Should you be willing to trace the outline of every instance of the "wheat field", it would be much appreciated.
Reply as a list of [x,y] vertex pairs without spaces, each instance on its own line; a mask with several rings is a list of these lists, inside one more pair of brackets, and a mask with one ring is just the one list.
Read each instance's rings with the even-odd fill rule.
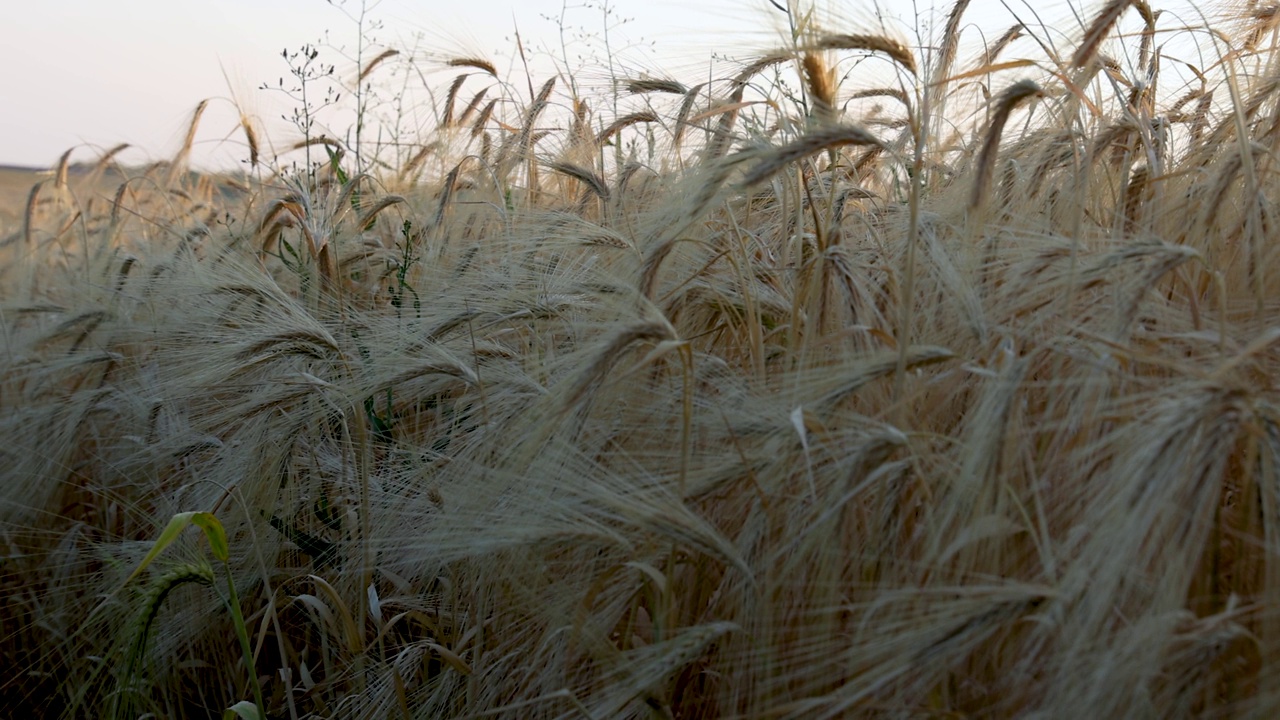
[[[508,80],[482,56],[440,61],[430,130],[395,143],[310,130],[282,162],[246,116],[244,173],[195,173],[186,158],[203,104],[179,156],[144,167],[119,167],[109,152],[83,171],[114,186],[109,193],[77,192],[68,159],[32,188],[0,240],[0,705],[11,718],[484,718],[1273,717],[1280,713],[1280,260],[1280,9],[1236,1],[1203,26],[1133,0],[1091,6],[1069,46],[1029,25],[993,29],[979,54],[959,47],[968,0],[960,0],[923,42],[788,7],[789,37],[719,76],[610,77],[599,97],[563,76]],[[358,85],[413,59],[386,47],[350,70]],[[1173,55],[1174,38],[1199,42],[1199,55]]]

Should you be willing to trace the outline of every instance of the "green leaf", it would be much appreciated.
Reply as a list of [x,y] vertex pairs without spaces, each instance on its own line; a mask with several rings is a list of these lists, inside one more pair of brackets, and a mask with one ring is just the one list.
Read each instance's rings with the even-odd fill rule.
[[342,158],[342,153],[328,145],[324,145],[325,149],[330,161],[331,168],[338,180],[340,185],[346,185],[349,179],[346,173],[341,167],[340,163]]
[[237,703],[226,710],[223,714],[223,720],[235,720],[236,717],[242,720],[264,720],[264,716],[256,704],[246,700]]
[[177,539],[183,530],[193,523],[202,528],[214,554],[221,561],[226,562],[229,558],[229,545],[224,529],[215,516],[207,512],[184,512],[174,516],[156,541],[153,547],[125,582],[126,585],[135,578]]
[[207,540],[216,559],[225,563],[229,561],[229,543],[224,529],[220,522],[212,513],[204,512],[197,512],[191,521],[204,531]]

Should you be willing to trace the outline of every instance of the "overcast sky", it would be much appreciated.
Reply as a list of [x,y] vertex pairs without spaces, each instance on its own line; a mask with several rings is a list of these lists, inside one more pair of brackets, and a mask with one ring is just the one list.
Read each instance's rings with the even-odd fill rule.
[[[191,112],[202,99],[211,99],[198,136],[195,158],[199,162],[226,165],[244,156],[233,96],[276,137],[288,128],[277,118],[291,107],[282,95],[257,89],[265,82],[273,84],[290,69],[279,53],[328,36],[329,44],[354,50],[357,24],[347,16],[361,11],[360,0],[349,0],[339,9],[321,0],[14,0],[6,9],[0,41],[0,163],[48,167],[64,150],[79,146],[72,157],[91,161],[101,150],[126,141],[138,148],[121,157],[135,162],[167,157],[179,147]],[[514,31],[518,28],[527,46],[549,49],[530,58],[536,63],[551,63],[551,51],[560,56],[558,23],[546,18],[564,15],[571,57],[590,48],[574,39],[575,34],[598,31],[603,23],[600,7],[584,7],[584,0],[381,0],[369,14],[383,26],[373,34],[386,45],[449,56],[479,52],[505,68],[515,54]],[[773,18],[781,16],[764,0],[613,0],[614,19],[631,21],[614,29],[611,40],[636,67],[649,63],[684,80],[708,63],[714,51],[742,56],[771,44]],[[965,39],[976,38],[979,25],[993,38],[1013,21],[1000,0],[975,0],[966,15]],[[1008,6],[1024,14],[1034,6],[1057,33],[1072,34],[1070,9],[1063,3],[1046,12],[1044,3],[1009,0]],[[820,0],[818,5],[834,15],[870,20],[869,2]],[[904,16],[898,30],[911,40],[913,4],[908,0],[890,0],[882,4]],[[322,49],[321,57],[352,71],[334,51]],[[927,13],[930,2],[918,4]],[[939,2],[943,14],[950,4]]]

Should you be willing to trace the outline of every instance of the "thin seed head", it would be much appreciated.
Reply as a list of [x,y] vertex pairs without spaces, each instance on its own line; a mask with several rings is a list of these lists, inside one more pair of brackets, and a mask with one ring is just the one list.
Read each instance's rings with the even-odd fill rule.
[[876,162],[884,153],[886,148],[882,145],[878,145],[870,148],[862,153],[853,163],[853,171],[856,176],[863,176]]
[[[522,159],[529,150],[546,133],[536,133],[533,129],[535,122],[548,105],[548,101],[557,79],[553,77],[544,83],[544,84],[525,113],[523,126],[515,140],[515,160]],[[504,141],[503,150],[499,152],[500,162],[509,157],[506,150],[509,146]]]
[[1219,211],[1228,192],[1234,184],[1236,179],[1243,167],[1243,154],[1239,152],[1233,152],[1220,170],[1212,191],[1209,194],[1210,200],[1205,206],[1207,214],[1211,215]]
[[1199,141],[1210,120],[1210,113],[1214,95],[1214,91],[1207,91],[1200,99],[1197,103],[1196,109],[1193,112],[1193,121],[1189,133],[1193,142]]
[[1192,101],[1201,97],[1205,92],[1203,88],[1195,88],[1180,97],[1170,106],[1167,114],[1171,119],[1181,117],[1183,108]]

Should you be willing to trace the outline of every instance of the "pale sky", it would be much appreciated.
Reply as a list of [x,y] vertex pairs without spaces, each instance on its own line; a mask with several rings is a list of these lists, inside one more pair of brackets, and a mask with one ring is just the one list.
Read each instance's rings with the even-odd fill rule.
[[[293,107],[282,95],[257,89],[289,73],[280,51],[323,40],[354,51],[357,25],[343,13],[359,13],[361,0],[348,0],[340,9],[320,0],[8,0],[0,38],[0,164],[50,166],[65,150],[77,146],[73,159],[91,161],[103,150],[125,141],[136,147],[119,157],[129,162],[166,158],[180,146],[191,112],[200,100],[209,98],[193,157],[199,163],[226,166],[245,156],[232,95],[281,142],[292,139],[279,116]],[[550,49],[530,59],[548,69],[552,52],[560,56],[558,23],[546,18],[565,15],[572,57],[591,48],[571,39],[575,33],[598,31],[603,23],[598,0],[381,0],[368,14],[383,25],[374,35],[386,45],[403,48],[417,41],[420,51],[444,57],[480,53],[505,69],[515,56],[514,32],[517,26],[527,46]],[[707,66],[713,52],[743,56],[775,44],[771,25],[780,15],[763,0],[611,0],[615,18],[632,20],[613,31],[613,45],[632,47],[619,55],[637,67],[649,65],[686,81]],[[1002,0],[974,0],[966,16],[965,40],[978,37],[977,26],[993,39],[1013,22]],[[1054,32],[1080,35],[1067,4],[1008,0],[1007,7],[1026,16],[1034,6]],[[819,0],[819,6],[835,17],[871,18],[868,1]],[[904,17],[898,32],[914,42],[911,20],[917,6],[908,0],[883,0],[881,4]],[[321,60],[337,63],[339,74],[355,67],[321,45]],[[441,74],[438,86],[446,86],[453,75]],[[940,15],[948,11],[950,2],[937,2]],[[926,13],[934,4],[924,0],[917,5]],[[1099,3],[1085,5],[1091,14]]]
[[[165,157],[179,148],[190,114],[201,99],[212,99],[201,123],[195,156],[219,162],[243,152],[236,128],[237,112],[230,100],[232,93],[276,135],[281,127],[278,116],[292,107],[287,98],[257,89],[289,73],[280,51],[319,41],[328,30],[330,43],[354,50],[357,25],[342,12],[359,13],[360,0],[347,0],[341,9],[321,0],[10,0],[0,32],[0,164],[49,166],[68,148],[83,145],[72,157],[92,160],[100,150],[125,142],[135,145],[122,159],[145,160]],[[384,25],[375,35],[391,46],[409,45],[421,33],[423,50],[436,50],[441,56],[480,53],[504,67],[515,53],[514,31],[518,27],[527,46],[559,45],[558,26],[542,16],[567,16],[570,30],[599,27],[601,10],[582,6],[582,0],[381,0],[369,14]],[[668,0],[616,0],[616,17],[635,19],[617,30],[617,40],[658,40],[663,47],[678,42],[706,20]],[[322,48],[321,60],[338,63],[338,72],[353,70],[336,53]],[[759,19],[764,10],[741,12],[741,20]],[[222,137],[232,138],[233,147],[216,148]]]

